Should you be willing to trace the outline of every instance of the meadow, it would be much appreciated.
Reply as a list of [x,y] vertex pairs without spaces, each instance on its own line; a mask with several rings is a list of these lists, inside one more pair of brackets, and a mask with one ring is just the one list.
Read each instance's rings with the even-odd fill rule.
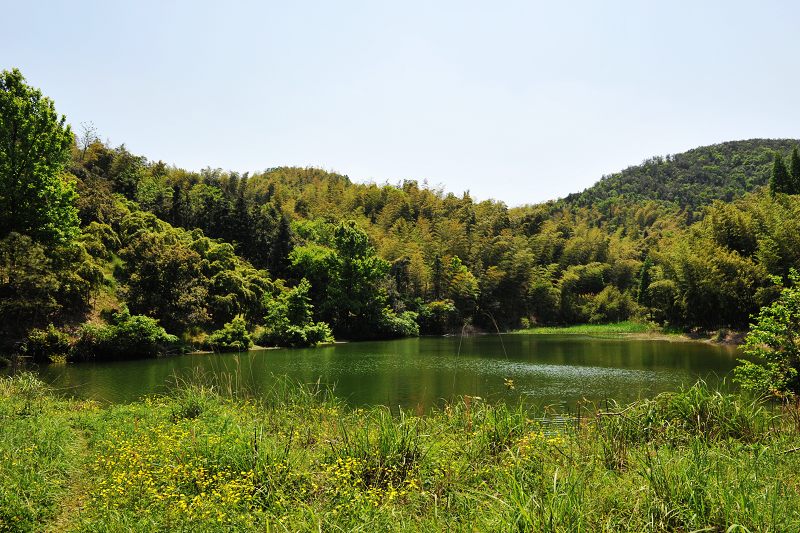
[[0,379],[0,531],[743,531],[800,531],[800,418],[798,408],[714,391],[704,383],[629,404],[586,405],[569,415],[464,397],[427,412],[398,411],[379,406],[365,409],[345,407],[326,387],[283,381],[257,400],[229,380],[201,376],[175,386],[170,393],[116,406],[67,398],[27,373]]

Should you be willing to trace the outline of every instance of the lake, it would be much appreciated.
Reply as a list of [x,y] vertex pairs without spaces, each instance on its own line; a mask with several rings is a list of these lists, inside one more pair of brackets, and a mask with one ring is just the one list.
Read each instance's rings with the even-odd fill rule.
[[[522,400],[530,404],[551,405],[558,409],[570,409],[583,398],[599,402],[610,398],[625,401],[676,389],[702,378],[719,385],[736,364],[737,348],[697,342],[682,342],[570,335],[513,335],[463,337],[424,337],[375,342],[345,343],[311,349],[280,349],[252,351],[244,354],[194,354],[160,359],[44,366],[38,371],[44,380],[71,395],[107,402],[127,402],[149,394],[165,392],[176,377],[189,379],[199,371],[224,376],[234,373],[255,392],[268,390],[281,375],[306,383],[320,382],[334,386],[335,393],[351,405],[383,404],[394,407],[427,408],[460,395],[478,396],[492,400]],[[513,389],[505,384],[508,379],[513,380]]]

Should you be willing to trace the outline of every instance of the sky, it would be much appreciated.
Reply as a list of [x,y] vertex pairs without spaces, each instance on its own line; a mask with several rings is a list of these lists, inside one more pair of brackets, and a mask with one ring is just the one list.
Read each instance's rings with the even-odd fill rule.
[[78,131],[81,123],[93,123],[101,137],[144,156],[195,171],[207,167],[252,172],[283,165],[318,167],[348,175],[352,180],[397,183],[408,178],[481,200],[493,198],[514,206],[557,198],[587,188],[601,177],[655,156],[677,153],[698,146],[742,138],[800,138],[800,31],[800,2],[786,1],[485,1],[238,1],[28,2],[0,0],[4,21],[0,37],[0,69],[18,67],[29,82],[55,101],[56,107]]

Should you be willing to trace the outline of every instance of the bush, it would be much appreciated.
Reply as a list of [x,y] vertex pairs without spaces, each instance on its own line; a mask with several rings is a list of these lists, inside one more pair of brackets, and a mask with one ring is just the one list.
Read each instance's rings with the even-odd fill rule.
[[161,327],[156,319],[140,315],[130,315],[129,311],[125,310],[113,315],[111,324],[100,326],[87,324],[82,327],[79,338],[69,354],[69,359],[73,361],[83,361],[107,359],[128,359],[161,356],[180,349],[179,340],[176,336],[169,334]]
[[303,326],[303,333],[304,333],[307,345],[312,346],[325,342],[333,342],[333,335],[331,330],[327,323],[323,322],[317,322]]
[[215,331],[207,338],[206,343],[207,347],[215,351],[247,351],[252,345],[252,341],[248,332],[245,321],[242,317],[235,317],[232,321],[227,323],[220,329]]
[[266,326],[260,330],[255,340],[258,345],[265,346],[308,347],[315,346],[321,343],[333,341],[333,335],[331,330],[327,323],[323,322],[313,322],[303,325],[298,325],[282,323],[278,328]]
[[419,326],[417,323],[418,314],[411,311],[406,311],[398,315],[395,311],[387,307],[383,312],[379,322],[379,330],[383,338],[417,336],[419,335]]
[[50,362],[58,358],[65,357],[69,351],[70,347],[70,338],[66,333],[56,328],[53,324],[49,324],[46,329],[41,329],[35,328],[30,331],[22,347],[23,354],[31,358],[36,362]]
[[589,316],[589,322],[594,323],[602,323],[617,322],[625,320],[631,317],[635,313],[636,304],[628,293],[624,293],[614,286],[609,285],[593,297],[587,304],[584,310],[585,314]]
[[420,306],[418,316],[420,333],[429,334],[440,335],[458,330],[460,326],[458,318],[458,312],[452,300],[439,300],[427,303]]

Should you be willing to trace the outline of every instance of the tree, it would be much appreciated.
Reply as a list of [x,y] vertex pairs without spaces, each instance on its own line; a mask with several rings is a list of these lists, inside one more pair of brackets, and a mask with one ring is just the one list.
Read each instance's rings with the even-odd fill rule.
[[290,222],[284,213],[277,211],[278,214],[277,223],[272,240],[269,255],[269,261],[268,268],[273,275],[278,277],[283,276],[287,273],[287,268],[288,258],[292,248],[292,244],[293,234],[291,228]]
[[126,281],[125,293],[132,312],[157,318],[169,331],[182,331],[189,327],[208,324],[210,318],[207,307],[208,293],[207,279],[202,275],[202,257],[183,240],[180,231],[172,228],[165,229],[160,232],[149,231],[140,225],[130,242],[118,255],[127,263],[120,276]]
[[390,263],[376,255],[376,251],[370,244],[368,235],[351,220],[332,227],[331,248],[317,244],[311,244],[294,248],[290,255],[293,271],[299,276],[309,279],[312,288],[311,299],[317,309],[316,317],[330,324],[336,335],[350,339],[379,338],[396,334],[398,324],[395,319],[406,320],[409,316],[397,315],[387,306],[387,297],[384,285],[390,269]]
[[14,232],[0,240],[0,339],[19,335],[28,325],[46,322],[60,307],[56,299],[60,286],[57,274],[51,267],[51,263],[41,245],[33,241],[30,237]]
[[325,322],[313,322],[313,306],[309,297],[310,283],[304,278],[293,288],[284,290],[275,296],[265,296],[265,304],[266,310],[265,323],[257,339],[259,344],[265,346],[270,346],[274,345],[295,347],[314,346],[322,342],[331,342],[333,338],[330,328]]
[[648,289],[651,283],[650,269],[652,268],[653,264],[649,254],[645,260],[641,269],[640,277],[640,281],[637,293],[637,302],[641,305],[647,305],[649,300],[648,295]]
[[81,133],[77,140],[78,148],[80,154],[78,159],[81,163],[84,161],[87,151],[92,145],[100,140],[97,134],[97,129],[93,122],[81,122]]
[[78,213],[75,205],[76,195],[73,185],[65,180],[62,174],[73,145],[73,136],[64,116],[59,117],[52,101],[38,90],[28,86],[18,69],[0,72],[0,239],[13,232],[31,235],[37,239],[48,241],[67,241],[78,234]]
[[375,335],[376,326],[385,310],[385,295],[378,285],[389,272],[390,266],[388,262],[378,257],[366,234],[353,221],[339,223],[334,230],[335,261],[322,308],[323,317],[329,322],[337,335],[341,334],[347,338],[363,338]]
[[441,255],[437,253],[434,257],[432,268],[433,298],[435,301],[442,297],[444,281],[443,283],[444,272],[444,268]]
[[81,311],[88,305],[90,296],[102,282],[102,272],[79,242],[74,242],[63,245],[46,247],[28,236],[13,232],[0,241],[0,345],[9,340],[19,339],[30,327],[43,326],[65,312]]
[[797,147],[794,147],[791,154],[790,158],[789,173],[791,177],[793,190],[791,194],[800,194],[800,154]]
[[227,323],[222,328],[211,333],[205,343],[213,350],[218,351],[247,351],[252,345],[252,341],[248,332],[246,322],[243,317],[237,316]]
[[[756,361],[740,360],[740,364],[735,370],[735,378],[743,387],[763,394],[770,393],[779,397],[790,398],[800,393],[800,275],[794,268],[789,275],[791,286],[783,288],[778,299],[770,305],[763,307],[745,340],[744,351],[748,356],[753,357]],[[780,283],[780,278],[775,278],[776,283]]]
[[778,152],[775,155],[772,172],[769,184],[770,192],[773,196],[777,193],[791,193],[793,189],[790,176],[782,157]]

